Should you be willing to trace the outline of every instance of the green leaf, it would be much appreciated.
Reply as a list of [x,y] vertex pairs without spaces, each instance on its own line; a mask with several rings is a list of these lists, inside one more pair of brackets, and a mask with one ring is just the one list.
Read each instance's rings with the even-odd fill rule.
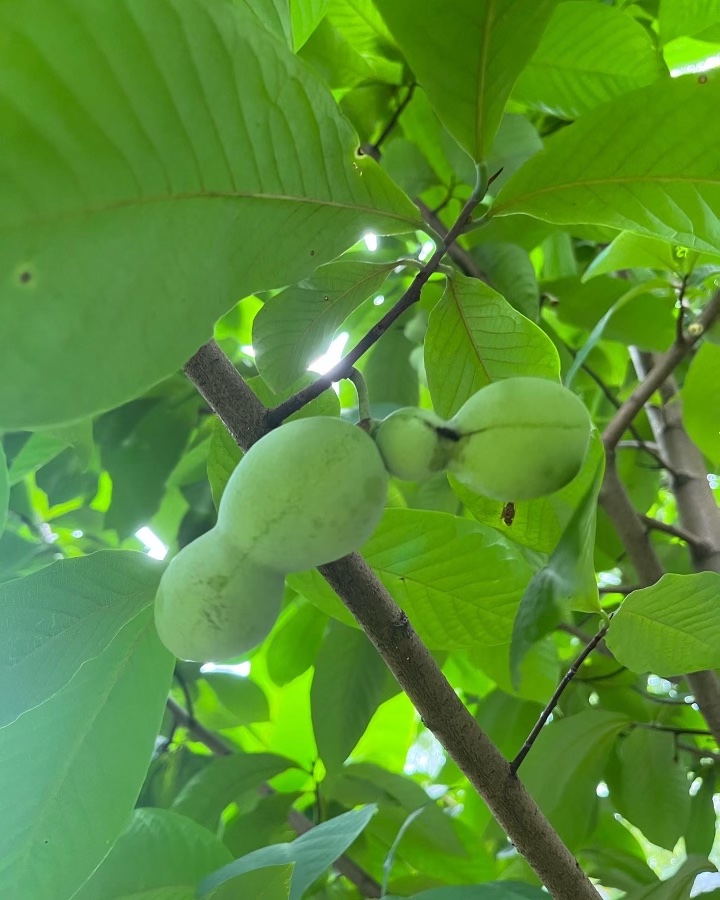
[[672,851],[684,832],[690,810],[689,786],[685,772],[677,763],[674,736],[671,734],[638,727],[620,742],[617,752],[617,764],[609,767],[606,778],[610,791],[611,800],[619,813],[639,829],[648,841]]
[[268,672],[275,685],[282,686],[302,674],[313,664],[322,641],[328,618],[312,604],[299,600],[284,613],[279,625],[272,633],[266,646],[266,661]]
[[10,486],[19,483],[27,475],[37,470],[59,455],[68,445],[67,440],[53,431],[44,431],[31,434],[28,440],[13,458],[8,475]]
[[329,773],[339,770],[365,731],[374,713],[385,697],[389,673],[377,651],[362,630],[348,627],[332,620],[316,659],[311,691],[311,708],[313,725],[318,751]]
[[472,255],[497,291],[519,312],[533,322],[538,322],[540,293],[534,269],[528,253],[520,246],[508,243],[486,244],[482,243],[473,248]]
[[513,92],[513,98],[532,107],[562,118],[575,118],[609,100],[668,76],[667,69],[648,32],[641,23],[621,10],[607,5],[570,0],[557,6],[531,60],[520,76]]
[[141,553],[126,551],[102,551],[88,556],[58,561],[26,577],[5,583],[0,588],[0,727],[10,724],[22,714],[37,707],[66,687],[83,665],[106,651],[121,630],[153,601],[163,566]]
[[231,714],[236,725],[246,725],[255,722],[268,721],[270,716],[268,700],[261,688],[250,679],[226,672],[208,672],[203,674],[203,678],[211,688],[219,701]]
[[193,777],[182,789],[173,803],[172,809],[213,831],[217,828],[221,812],[244,793],[258,788],[271,778],[296,765],[292,760],[269,753],[238,753],[216,759]]
[[[720,222],[712,210],[720,207],[720,162],[713,151],[720,136],[720,123],[714,115],[720,101],[720,79],[707,74],[665,80],[602,105],[548,140],[545,149],[529,160],[501,191],[490,214],[497,216],[524,213],[558,225],[595,224],[657,237],[691,248],[716,253],[720,250]],[[689,154],[684,136],[695,131],[698,120],[706,123]]]
[[364,301],[379,290],[396,263],[380,265],[356,261],[340,261],[318,268],[313,276],[269,299],[258,313],[253,324],[253,342],[258,370],[267,384],[277,391],[285,389],[306,372],[308,364],[323,353],[340,325]]
[[425,0],[421,15],[412,0],[376,0],[376,4],[439,116],[450,132],[475,161],[484,162],[491,147],[514,82],[534,51],[555,6],[556,0],[457,0],[449,16],[447,5],[438,0]]
[[664,44],[678,37],[691,37],[703,41],[720,41],[720,10],[714,0],[661,0],[659,14],[660,36]]
[[126,827],[151,758],[170,683],[174,660],[160,643],[155,632],[151,609],[146,609],[124,626],[100,654],[86,663],[64,689],[0,730],[0,810],[4,824],[0,845],[0,895],[10,898],[31,897],[35,900],[51,900],[71,896],[101,862],[109,848]]
[[317,27],[325,12],[327,0],[289,0],[294,50],[297,52],[305,43]]
[[636,672],[650,672],[663,676],[670,676],[720,667],[720,608],[717,601],[720,590],[720,575],[709,571],[690,575],[665,574],[655,585],[630,593],[613,618],[605,641],[619,663]]
[[[546,900],[547,895],[541,888],[519,882],[504,881],[477,885],[454,885],[446,887],[431,889],[414,895],[408,900]],[[389,894],[387,900],[401,900]]]
[[[425,643],[432,648],[452,650],[509,643],[519,598],[529,579],[531,569],[518,549],[493,529],[446,513],[406,509],[388,509],[374,535],[362,549],[363,555],[409,618]],[[318,572],[289,575],[289,583],[310,600],[335,617],[345,621],[338,612],[345,609]]]
[[628,720],[624,715],[602,710],[587,710],[576,715],[554,721],[543,728],[520,770],[520,776],[530,792],[559,834],[572,850],[581,846],[589,831],[597,801],[596,788],[603,775],[608,758],[617,735],[627,726]]
[[288,900],[291,896],[294,864],[270,866],[246,873],[227,886],[228,892],[222,887],[208,895],[209,900],[233,899],[246,897],[255,900]]
[[4,529],[9,501],[10,487],[6,457],[1,444],[0,445],[0,534]]
[[144,399],[130,406],[140,406],[144,413],[122,427],[127,410],[123,407],[102,417],[96,427],[96,436],[101,448],[102,461],[113,482],[112,501],[104,522],[107,528],[115,529],[121,539],[125,539],[150,520],[157,511],[165,493],[167,481],[182,455],[197,417],[197,401],[195,395],[181,403],[169,392],[158,401],[147,404]]
[[323,871],[331,865],[353,842],[364,829],[378,808],[373,804],[360,809],[351,811],[320,824],[290,843],[276,844],[253,852],[231,863],[204,879],[199,888],[198,896],[207,897],[214,888],[245,873],[270,866],[295,863],[289,900],[299,900],[307,889]]
[[[692,889],[699,874],[704,872],[715,871],[715,866],[705,858],[697,855],[693,855],[688,857],[677,873],[667,880],[659,884],[641,888],[626,895],[624,900],[689,900]],[[714,900],[713,894],[707,896],[706,900]]]
[[676,244],[627,231],[621,233],[595,257],[582,276],[582,280],[586,281],[601,274],[611,274],[617,271],[638,268],[648,268],[684,274],[691,271],[699,262],[720,264],[720,259],[714,256],[698,253]]
[[720,392],[716,389],[720,382],[720,347],[704,341],[692,360],[681,393],[683,404],[683,422],[690,436],[702,452],[715,466],[720,465]]
[[511,669],[514,681],[519,682],[521,663],[531,646],[555,628],[570,608],[590,612],[599,611],[598,591],[595,578],[594,559],[597,501],[604,474],[604,456],[601,444],[596,434],[584,466],[594,472],[594,477],[564,530],[559,542],[546,564],[534,575],[523,596],[513,628],[511,655]]
[[99,867],[77,893],[72,900],[134,900],[141,895],[144,900],[194,900],[196,886],[201,878],[232,859],[228,849],[212,834],[192,821],[167,810],[157,809],[136,809],[128,829],[121,835]]
[[411,354],[415,348],[415,344],[407,338],[401,325],[397,325],[388,330],[372,348],[365,359],[361,369],[365,379],[371,404],[371,413],[380,418],[393,409],[405,406],[416,406],[419,401],[419,391],[418,374],[411,361]]
[[428,382],[435,410],[442,417],[449,418],[478,390],[493,381],[513,376],[534,376],[559,380],[559,359],[554,345],[538,326],[515,310],[505,299],[479,280],[458,275],[448,280],[443,296],[430,315],[425,344],[425,364]]
[[716,778],[714,768],[700,770],[702,783],[699,789],[690,799],[690,811],[688,821],[684,832],[686,851],[689,855],[697,854],[703,856],[707,856],[711,853],[714,843],[716,828],[716,817],[713,797],[715,792]]
[[0,329],[5,343],[0,366],[2,426],[17,428],[71,420],[121,404],[172,373],[211,336],[214,322],[240,298],[259,290],[297,282],[353,244],[367,228],[389,234],[418,226],[418,211],[370,158],[354,158],[357,140],[321,81],[241,5],[205,0],[159,0],[150,7],[139,0],[102,4],[89,0],[9,0],[1,5],[0,26],[5,42],[0,69],[0,127],[5,137],[0,187],[4,200],[0,224],[4,232],[0,263],[7,274],[0,298]]

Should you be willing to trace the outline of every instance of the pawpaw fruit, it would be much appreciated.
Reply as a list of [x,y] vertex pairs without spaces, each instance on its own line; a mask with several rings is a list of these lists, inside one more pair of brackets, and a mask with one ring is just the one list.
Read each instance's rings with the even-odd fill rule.
[[451,456],[453,442],[443,433],[446,423],[431,411],[412,407],[405,407],[395,411],[380,422],[373,435],[387,469],[391,475],[403,480],[418,482],[426,479],[445,468]]

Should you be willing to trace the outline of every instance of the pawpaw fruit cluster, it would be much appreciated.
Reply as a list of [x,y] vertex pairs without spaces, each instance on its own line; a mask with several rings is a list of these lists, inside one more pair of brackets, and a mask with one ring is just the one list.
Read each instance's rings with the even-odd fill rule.
[[450,420],[445,422],[426,410],[411,408],[399,409],[381,422],[373,433],[389,472],[401,479],[419,481],[438,471],[447,470],[470,489],[493,499],[508,501],[530,500],[553,493],[568,484],[579,472],[586,454],[592,425],[588,412],[577,396],[559,384],[545,379],[528,377],[516,377],[497,381],[477,391]]
[[168,565],[162,577],[155,603],[155,620],[161,640],[179,658],[196,661],[222,661],[244,653],[267,637],[280,611],[286,574],[331,562],[359,548],[371,536],[384,510],[388,476],[377,446],[365,431],[338,418],[316,417],[289,422],[265,436],[246,453],[230,477],[218,508],[217,526],[181,550]]

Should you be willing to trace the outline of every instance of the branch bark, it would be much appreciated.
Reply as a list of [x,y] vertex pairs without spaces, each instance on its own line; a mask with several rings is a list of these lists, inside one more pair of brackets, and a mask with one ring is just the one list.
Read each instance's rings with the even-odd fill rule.
[[[172,698],[168,698],[167,707],[176,722],[190,732],[196,740],[202,743],[215,754],[219,756],[228,756],[236,752],[221,737],[206,728]],[[333,868],[353,883],[366,898],[380,898],[382,893],[380,884],[348,857],[343,855],[334,862]],[[299,835],[305,834],[314,827],[313,823],[297,810],[291,808],[288,817],[288,821],[292,829]],[[268,784],[260,792],[267,795],[275,792]]]
[[[405,615],[361,556],[353,554],[320,569],[322,574],[357,620],[415,706],[427,728],[432,731],[487,804],[520,853],[524,856],[556,900],[597,900],[599,894],[522,784],[512,773],[509,764],[479,727],[440,670]],[[229,429],[243,449],[261,437],[266,423],[264,407],[242,382],[237,371],[217,358],[223,354],[213,341],[198,351],[185,367],[185,372]],[[241,409],[224,405],[229,397],[240,398]],[[215,381],[230,378],[235,384],[230,388]]]
[[[704,332],[713,322],[720,312],[720,291],[706,305],[697,319],[697,332],[676,341],[665,354],[658,359],[655,365],[620,408],[605,430],[603,440],[606,450],[615,448],[625,431],[654,393],[668,378]],[[672,462],[668,461],[672,467]]]

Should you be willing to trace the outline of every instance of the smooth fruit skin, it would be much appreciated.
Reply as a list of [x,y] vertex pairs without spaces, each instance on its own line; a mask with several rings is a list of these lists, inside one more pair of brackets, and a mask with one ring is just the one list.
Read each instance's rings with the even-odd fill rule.
[[592,426],[588,412],[577,396],[557,383],[540,378],[518,377],[495,382],[480,390],[470,398],[447,425],[460,435],[448,468],[458,480],[470,488],[491,498],[506,501],[528,500],[551,494],[568,484],[579,472],[586,453]]
[[221,662],[245,653],[263,641],[270,632],[280,612],[284,587],[284,575],[257,565],[215,528],[182,549],[171,561],[163,574],[155,602],[155,622],[161,641],[170,651],[181,659],[199,662]]
[[379,450],[365,431],[339,418],[314,417],[287,423],[266,435],[247,452],[230,477],[218,509],[218,528],[257,564],[284,573],[306,569],[330,562],[358,549],[372,534],[384,511],[387,486],[387,475]]
[[447,424],[431,411],[413,407],[406,407],[397,410],[384,419],[379,425],[373,436],[382,456],[386,467],[390,474],[403,480],[418,482],[425,480],[445,467],[450,458],[451,450],[450,442],[437,431]]

